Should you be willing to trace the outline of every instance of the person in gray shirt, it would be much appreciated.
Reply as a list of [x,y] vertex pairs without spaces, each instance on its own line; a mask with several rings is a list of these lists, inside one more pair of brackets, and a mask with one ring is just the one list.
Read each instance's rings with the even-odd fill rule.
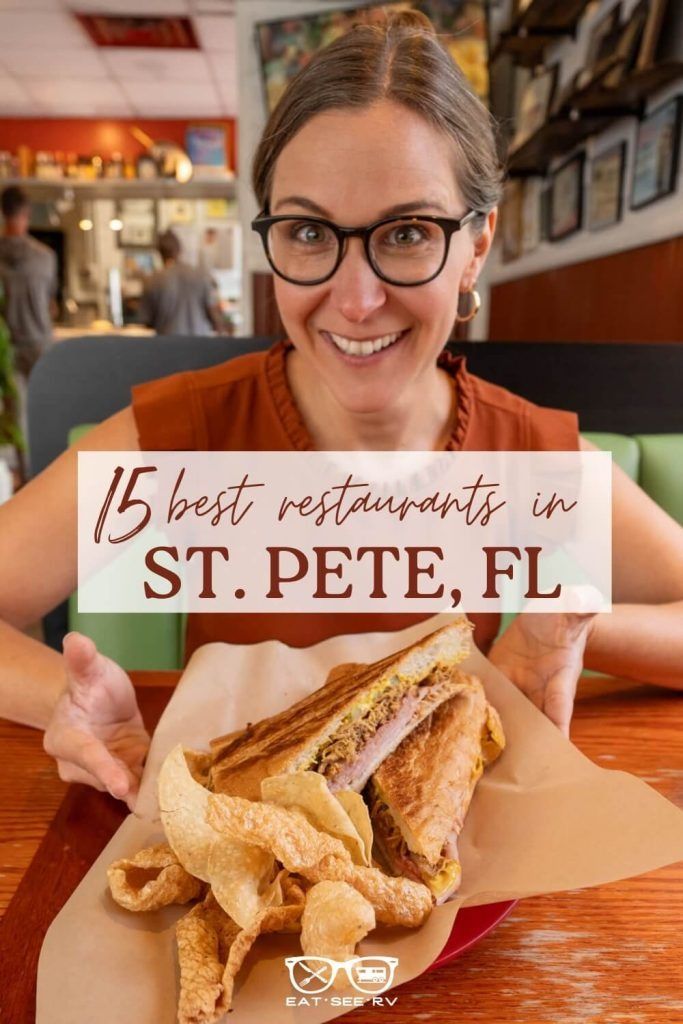
[[5,298],[4,315],[9,328],[14,351],[16,367],[20,374],[27,376],[35,363],[52,339],[52,320],[51,311],[57,284],[57,261],[54,252],[28,234],[30,219],[30,202],[25,192],[19,186],[9,186],[1,193],[0,204],[4,221],[4,231],[0,241],[0,272]]
[[149,277],[145,285],[140,307],[140,318],[145,325],[151,327],[160,335],[208,335],[215,331],[222,333],[224,329],[216,289],[211,277],[206,270],[188,265],[180,259],[181,247],[179,239],[173,231],[167,230],[158,238],[158,248],[165,268]]

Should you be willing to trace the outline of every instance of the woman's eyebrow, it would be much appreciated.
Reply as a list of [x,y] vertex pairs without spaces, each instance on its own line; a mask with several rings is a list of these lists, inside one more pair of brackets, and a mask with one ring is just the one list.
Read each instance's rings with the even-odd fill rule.
[[[430,209],[436,210],[448,216],[449,212],[443,205],[431,198],[418,200],[395,205],[382,211],[377,215],[376,219],[380,220],[387,217],[398,216],[421,210]],[[291,195],[280,199],[273,208],[273,212],[286,204],[293,204],[304,208],[317,215],[327,219],[332,219],[330,213],[313,201],[302,196]]]

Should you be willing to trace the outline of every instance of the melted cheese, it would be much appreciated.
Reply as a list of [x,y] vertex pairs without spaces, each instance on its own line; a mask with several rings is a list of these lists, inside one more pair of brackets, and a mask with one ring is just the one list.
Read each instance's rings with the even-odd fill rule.
[[450,861],[444,861],[444,865],[435,876],[429,876],[421,872],[424,881],[436,898],[437,898],[453,884],[460,879],[461,871],[461,867],[458,861],[448,860]]

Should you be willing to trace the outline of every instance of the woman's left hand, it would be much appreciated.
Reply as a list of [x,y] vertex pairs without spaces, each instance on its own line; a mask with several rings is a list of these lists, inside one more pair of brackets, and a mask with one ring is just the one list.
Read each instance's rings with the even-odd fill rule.
[[568,737],[577,683],[582,670],[585,648],[596,614],[560,613],[523,613],[518,615],[491,649],[489,660],[519,688]]

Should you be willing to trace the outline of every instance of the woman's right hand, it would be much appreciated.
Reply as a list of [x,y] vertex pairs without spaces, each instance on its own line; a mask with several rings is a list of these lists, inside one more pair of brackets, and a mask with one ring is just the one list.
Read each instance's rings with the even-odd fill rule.
[[81,634],[73,632],[64,637],[63,648],[68,685],[59,698],[45,733],[44,750],[56,759],[60,778],[65,781],[85,783],[125,801],[132,810],[135,802],[144,761],[150,741],[137,704],[134,688],[126,672],[111,659],[99,653],[93,641]]

